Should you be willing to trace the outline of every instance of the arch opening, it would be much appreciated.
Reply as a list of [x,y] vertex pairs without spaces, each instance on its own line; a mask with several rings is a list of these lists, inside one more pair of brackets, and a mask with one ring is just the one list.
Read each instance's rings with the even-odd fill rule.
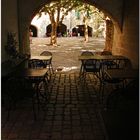
[[37,37],[38,36],[37,33],[37,27],[36,27],[32,25],[30,25],[29,29],[31,30],[33,34],[32,37]]
[[[61,35],[59,34],[60,32],[62,36],[64,36],[62,32],[68,32],[71,31],[72,33],[72,36],[79,37],[79,36],[82,37],[84,36],[84,32],[83,29],[84,25],[82,24],[77,24],[79,23],[72,25],[71,24],[71,28],[70,30],[69,26],[66,25],[68,24],[62,23],[62,25],[57,28],[57,36]],[[50,37],[51,27],[51,25],[48,21],[46,26],[46,23],[45,26],[45,32],[43,36],[42,36],[43,38]],[[90,26],[88,26],[88,36],[91,37],[97,37],[95,38],[102,37],[99,35],[100,36],[96,35],[95,36],[95,32],[94,28],[93,28]],[[90,49],[92,48],[88,48],[89,47],[82,49],[81,47],[81,51],[88,50],[94,51]],[[100,48],[95,51],[99,51],[97,52],[102,51],[106,48],[104,47],[105,48],[100,49]],[[116,26],[118,24],[114,24],[114,19],[111,18],[111,21],[112,19],[114,25],[112,26]],[[104,35],[102,35],[103,38],[106,39],[106,36]],[[109,15],[106,11],[105,13],[104,11],[105,15]],[[64,28],[63,31],[60,30],[62,30],[61,26]],[[92,4],[90,3],[91,5],[95,5],[92,3]],[[104,46],[105,46],[105,42],[104,41]],[[92,49],[96,49],[94,47]],[[74,33],[76,34],[73,35],[73,33]],[[99,9],[102,10],[102,8]],[[93,42],[93,47],[94,45],[94,44]],[[103,40],[101,40],[102,41],[103,43]],[[89,41],[92,42],[94,41]],[[110,15],[109,17],[111,17]],[[36,12],[37,14],[37,11]],[[106,22],[106,19],[105,20]]]

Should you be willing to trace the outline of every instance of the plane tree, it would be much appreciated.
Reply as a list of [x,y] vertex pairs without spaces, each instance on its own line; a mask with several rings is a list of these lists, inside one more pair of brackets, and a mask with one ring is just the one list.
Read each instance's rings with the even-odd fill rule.
[[101,19],[104,19],[104,14],[95,7],[86,3],[82,4],[84,5],[79,5],[76,9],[79,14],[78,15],[83,18],[82,21],[83,19],[84,29],[84,41],[87,42],[88,42],[89,38],[88,40],[88,25],[91,18],[95,17],[97,21],[98,20],[101,21]]
[[69,12],[73,10],[73,9],[82,4],[81,0],[57,0],[59,1],[55,1],[45,5],[40,9],[38,14],[40,18],[42,14],[44,11],[44,13],[49,15],[49,17],[51,24],[51,32],[50,45],[57,46],[57,27],[62,24],[63,21],[66,15],[67,17],[68,13]]

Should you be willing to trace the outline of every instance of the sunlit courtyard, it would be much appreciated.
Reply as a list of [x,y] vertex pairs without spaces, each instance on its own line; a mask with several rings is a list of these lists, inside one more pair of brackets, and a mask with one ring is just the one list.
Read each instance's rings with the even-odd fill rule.
[[81,62],[78,60],[78,56],[84,51],[91,51],[97,53],[102,52],[105,46],[105,39],[103,38],[94,38],[90,37],[88,43],[85,43],[83,37],[63,37],[57,38],[57,40],[58,46],[54,47],[49,45],[50,41],[50,38],[46,38],[48,37],[44,38],[32,38],[32,44],[30,44],[31,54],[32,56],[39,55],[44,51],[46,50],[52,52],[53,56],[52,62],[55,71],[60,70],[64,72],[70,72],[79,71],[80,66]]

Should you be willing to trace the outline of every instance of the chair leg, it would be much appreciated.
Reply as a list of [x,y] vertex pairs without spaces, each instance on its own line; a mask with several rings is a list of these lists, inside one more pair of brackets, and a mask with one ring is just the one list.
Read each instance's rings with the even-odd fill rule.
[[[40,82],[39,94],[40,93],[39,95],[43,98],[44,98],[47,103],[47,99],[49,98],[47,98],[48,84],[46,80],[44,79],[42,82]],[[41,92],[42,91],[44,92]]]
[[104,83],[101,82],[100,85],[99,92],[100,96],[99,94],[100,97],[99,98],[100,103],[103,105],[104,99],[104,85],[105,87]]
[[51,63],[51,69],[53,75],[54,73],[54,72],[52,64]]
[[35,88],[36,93],[35,97],[36,96],[38,107],[38,112],[40,109],[40,105],[39,92],[39,85],[40,84],[36,83],[34,88]]
[[32,97],[32,106],[34,118],[35,122],[37,120],[35,108],[35,104],[34,97]]

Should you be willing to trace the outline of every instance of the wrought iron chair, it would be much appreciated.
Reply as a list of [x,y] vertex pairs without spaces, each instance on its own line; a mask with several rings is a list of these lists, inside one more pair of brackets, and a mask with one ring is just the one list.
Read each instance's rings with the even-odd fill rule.
[[[84,65],[85,61],[82,61],[81,63],[80,72],[79,76],[80,78],[84,76]],[[90,56],[95,55],[91,52],[89,51],[85,51],[81,53],[81,56]],[[87,61],[85,62],[90,64],[92,62],[89,60],[85,60]]]
[[[124,103],[127,101],[135,101],[135,105],[137,105],[134,107],[138,107],[139,99],[138,100],[139,92],[139,79],[137,78],[138,79],[134,79],[128,83],[125,87],[125,88],[116,89],[111,92],[108,96],[107,98],[106,105],[107,109],[115,110],[118,109],[123,109],[123,108],[128,106],[129,105]],[[130,105],[131,107],[131,104]]]
[[[54,72],[52,64],[52,58],[49,60],[45,60],[43,61],[46,67],[50,68],[49,69],[50,74],[53,74]],[[52,56],[52,53],[48,51],[44,51],[39,55],[44,56]]]
[[29,59],[28,62],[28,68],[33,68],[37,69],[44,68],[46,67],[43,61],[38,59]]
[[[104,67],[107,67],[107,69],[110,68],[117,68],[118,67],[117,63],[112,60],[107,60],[103,62]],[[101,55],[112,55],[112,52],[108,51],[105,51],[101,52]]]
[[[96,60],[83,60],[82,62],[81,69],[82,73],[81,71],[82,75],[82,78],[84,78],[83,81],[86,81],[86,74],[89,73],[94,74],[96,77],[97,78],[100,80],[101,76],[101,65],[100,61]],[[86,55],[91,56],[89,55],[94,55],[94,53],[87,51],[85,52],[84,52],[80,55]]]
[[[104,94],[105,94],[104,89],[106,85],[111,84],[115,89],[115,90],[117,89],[118,91],[118,88],[124,88],[124,87],[128,82],[129,84],[129,80],[125,79],[122,79],[118,78],[112,79],[108,78],[108,77],[104,71],[105,70],[104,66],[105,67],[106,63],[103,63],[102,66],[102,73],[101,84],[100,91],[101,97],[101,101],[103,104]],[[115,67],[112,67],[116,69],[132,69],[132,65],[130,60],[128,59],[124,59],[126,60],[119,60],[119,64],[118,62]],[[111,66],[105,68],[109,69],[113,69],[112,68]],[[113,88],[112,90],[114,90]]]
[[13,110],[11,109],[16,109],[17,105],[18,104],[23,102],[20,102],[26,99],[31,99],[32,103],[32,108],[34,116],[35,121],[36,119],[35,102],[35,92],[36,92],[32,86],[32,82],[31,84],[30,80],[23,78],[12,77],[7,80],[6,85],[5,93],[6,98],[5,98],[7,103],[5,104],[7,109],[8,109],[8,114],[7,118],[9,121],[10,113]]
[[[45,96],[46,101],[47,101],[49,94],[48,95],[48,90],[49,76],[47,72],[45,76],[46,77],[38,77],[40,78],[33,77],[29,79],[32,81],[33,85],[33,87],[37,90],[38,96],[38,102],[40,102],[39,100],[42,96],[44,98]],[[28,63],[28,67],[30,68],[37,69],[41,69],[46,68],[46,66],[42,60],[36,59],[30,59]]]

